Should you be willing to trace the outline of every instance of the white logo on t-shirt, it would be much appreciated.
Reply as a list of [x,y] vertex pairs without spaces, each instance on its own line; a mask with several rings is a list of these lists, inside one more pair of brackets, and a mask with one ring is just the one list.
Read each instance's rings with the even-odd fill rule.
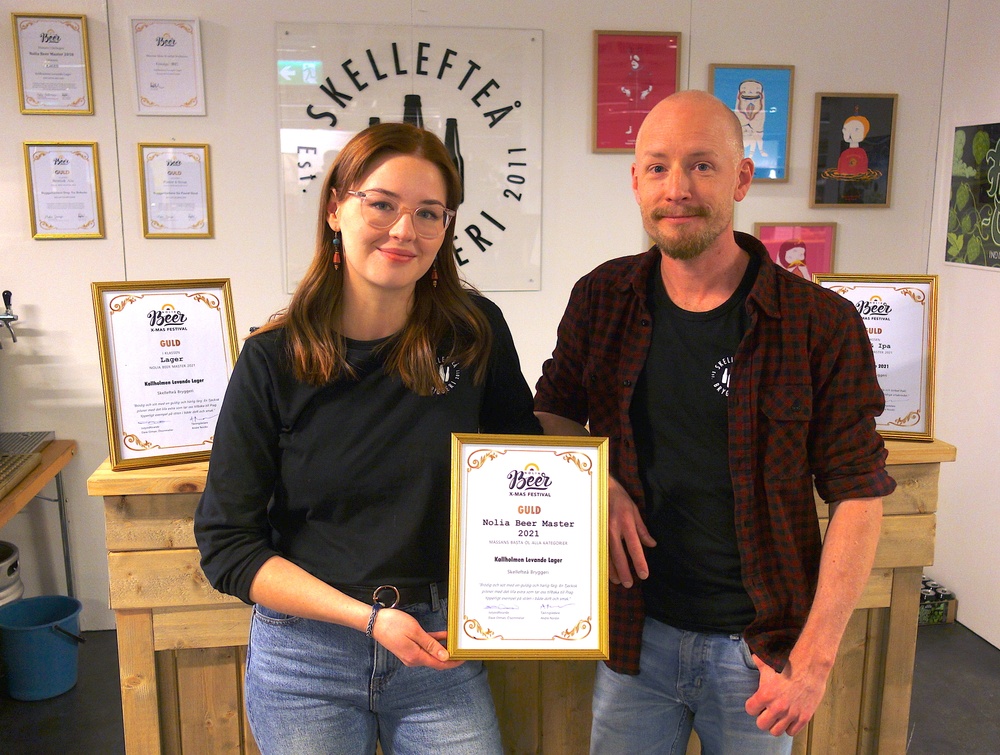
[[716,363],[712,369],[711,378],[713,388],[721,395],[728,397],[731,371],[729,366],[734,362],[734,357],[726,357]]

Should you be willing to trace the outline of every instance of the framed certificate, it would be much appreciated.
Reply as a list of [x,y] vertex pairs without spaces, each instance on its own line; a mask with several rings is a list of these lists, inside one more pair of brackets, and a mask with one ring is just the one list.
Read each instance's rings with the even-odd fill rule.
[[114,470],[160,466],[209,459],[218,412],[238,353],[229,279],[134,282],[92,282],[92,295],[97,327],[106,411],[111,464]]
[[24,142],[25,169],[28,186],[29,209],[32,237],[37,239],[104,238],[100,176],[98,161],[98,147],[96,143],[59,142],[53,143]]
[[607,438],[468,434],[452,434],[452,504],[448,636],[448,652],[456,659],[606,659],[608,655],[607,473],[608,443]]
[[138,115],[206,115],[199,20],[195,19],[143,19],[131,18],[131,22]]
[[12,14],[20,109],[22,114],[70,114],[89,115],[94,113],[92,93],[86,16],[49,14]]
[[138,144],[144,237],[149,238],[211,238],[213,234],[210,158],[208,144]]
[[934,372],[936,337],[936,296],[937,276],[841,275],[813,275],[815,282],[844,296],[854,304],[865,322],[875,358],[878,381],[885,395],[886,404],[884,412],[876,419],[876,429],[885,437],[915,440],[933,440],[934,388]]

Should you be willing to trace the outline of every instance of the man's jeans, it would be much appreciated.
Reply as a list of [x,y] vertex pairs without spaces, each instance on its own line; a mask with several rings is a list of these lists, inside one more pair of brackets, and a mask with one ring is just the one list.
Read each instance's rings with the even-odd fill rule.
[[699,734],[703,755],[786,755],[791,752],[793,739],[786,735],[775,737],[757,728],[755,718],[745,712],[745,702],[758,689],[759,675],[748,648],[740,635],[708,634],[680,630],[646,617],[643,634],[640,675],[634,676],[614,673],[603,662],[598,665],[593,701],[594,716],[591,737],[591,753],[595,755],[684,754],[692,727]]

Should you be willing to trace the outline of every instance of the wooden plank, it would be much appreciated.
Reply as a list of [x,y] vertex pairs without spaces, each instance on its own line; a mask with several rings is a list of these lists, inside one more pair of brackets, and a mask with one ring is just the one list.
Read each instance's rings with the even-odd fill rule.
[[252,608],[240,602],[215,607],[192,608],[188,607],[153,609],[154,640],[155,650],[240,646],[247,646]]
[[182,752],[187,753],[211,753],[215,755],[241,752],[239,673],[238,655],[235,648],[197,648],[177,651],[177,671],[181,728]]
[[882,704],[879,720],[878,751],[889,753],[905,753],[917,633],[917,622],[922,571],[920,567],[895,569],[894,575],[893,594],[888,618]]
[[888,452],[887,465],[944,462],[956,461],[957,453],[956,447],[946,442],[935,439],[929,442],[902,440],[885,440],[885,446]]
[[892,570],[888,568],[875,568],[869,577],[855,610],[887,607],[891,601],[892,578]]
[[584,753],[589,751],[590,734],[592,718],[592,695],[596,670],[596,661],[553,661],[541,663],[542,751],[556,753]]
[[[880,540],[876,551],[874,568],[889,568],[919,566],[925,566],[933,563],[936,522],[936,514],[883,517]],[[822,520],[820,524],[821,533],[825,536],[828,521]]]
[[[814,753],[854,753],[857,749],[861,710],[861,693],[864,670],[868,618],[867,611],[854,611],[846,628],[838,650],[837,659],[828,681],[826,694],[820,707],[825,725],[814,730],[811,746]],[[818,722],[820,711],[816,711]]]
[[[176,661],[176,654],[172,652],[155,652],[157,675],[158,705],[160,718],[160,730],[163,755],[182,755],[180,729],[180,716]],[[155,620],[154,622],[154,646],[155,644]]]
[[197,549],[124,552],[108,553],[111,607],[116,610],[141,608],[218,605],[228,603],[241,603],[238,598],[220,593],[212,588],[200,567],[200,556]]
[[8,523],[13,517],[39,494],[73,458],[78,447],[74,440],[53,440],[41,449],[41,459],[38,465],[0,499],[0,528]]
[[877,755],[878,723],[882,701],[882,679],[885,660],[885,649],[888,610],[883,608],[868,611],[868,617],[865,664],[861,693],[861,713],[858,746],[858,755]]
[[505,755],[531,755],[542,752],[541,691],[540,661],[487,661],[486,667],[500,726]]
[[192,493],[199,493],[203,491],[207,476],[208,462],[202,462],[116,471],[111,470],[110,459],[106,459],[90,477],[87,484],[88,493],[93,496]]
[[161,747],[156,668],[153,646],[153,632],[150,611],[116,611],[116,622],[125,744],[127,755],[142,755],[161,752]]
[[240,668],[239,685],[241,717],[241,735],[242,751],[247,755],[262,755],[256,743],[247,717],[246,706],[244,681],[246,677],[247,649],[244,645],[238,649],[238,660]]
[[110,551],[131,551],[196,547],[193,529],[194,512],[201,494],[179,494],[170,496],[154,495],[105,496],[106,547]]

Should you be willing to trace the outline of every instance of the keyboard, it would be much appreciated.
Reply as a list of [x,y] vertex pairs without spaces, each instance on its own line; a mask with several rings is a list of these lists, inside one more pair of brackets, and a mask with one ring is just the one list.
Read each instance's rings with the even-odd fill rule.
[[41,463],[41,453],[37,452],[30,453],[0,454],[0,498],[4,497]]

